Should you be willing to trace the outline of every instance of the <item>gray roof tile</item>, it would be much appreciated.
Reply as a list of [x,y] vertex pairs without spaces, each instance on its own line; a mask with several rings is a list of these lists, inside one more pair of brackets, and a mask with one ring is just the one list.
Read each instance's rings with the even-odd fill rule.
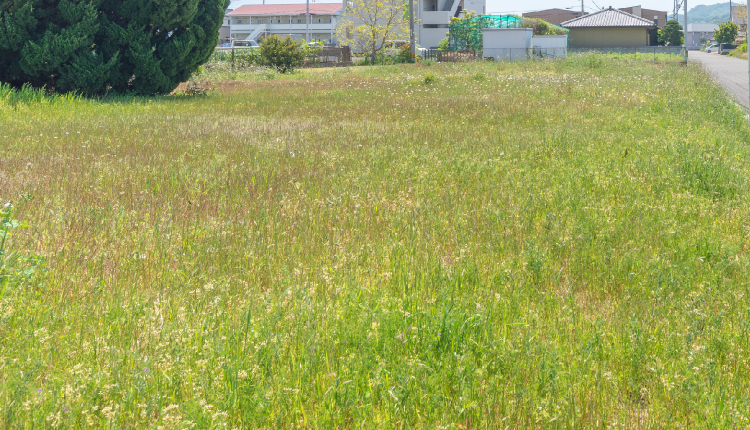
[[586,28],[609,27],[625,27],[648,28],[656,28],[654,22],[620,10],[610,8],[563,22],[560,25],[565,28]]
[[719,25],[708,23],[688,23],[688,32],[707,32],[717,30],[719,29]]

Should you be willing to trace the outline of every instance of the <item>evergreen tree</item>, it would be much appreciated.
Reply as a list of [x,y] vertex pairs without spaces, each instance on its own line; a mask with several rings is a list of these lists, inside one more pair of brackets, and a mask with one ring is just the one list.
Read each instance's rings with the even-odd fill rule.
[[661,44],[665,44],[671,46],[679,46],[683,44],[683,28],[677,20],[670,20],[665,23],[662,29],[658,29],[658,42]]
[[100,94],[109,90],[147,95],[169,93],[181,82],[186,81],[195,70],[209,58],[218,41],[218,34],[229,0],[0,0],[0,81],[19,87],[26,83],[36,87],[46,87],[60,92],[77,91],[86,94]]

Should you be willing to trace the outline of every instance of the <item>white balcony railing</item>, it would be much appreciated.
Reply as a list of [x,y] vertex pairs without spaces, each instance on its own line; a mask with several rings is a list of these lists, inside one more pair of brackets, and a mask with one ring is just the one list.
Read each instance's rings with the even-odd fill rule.
[[[234,24],[230,25],[230,30],[232,33],[237,32],[250,32],[254,31],[260,27],[265,26],[266,30],[270,32],[289,31],[290,29],[293,31],[305,31],[307,27],[304,23],[300,24],[294,23],[290,25],[289,23],[283,24],[273,23],[275,24]],[[326,24],[317,24],[310,24],[309,27],[310,31],[323,32],[330,32],[334,27],[334,25],[330,23]]]

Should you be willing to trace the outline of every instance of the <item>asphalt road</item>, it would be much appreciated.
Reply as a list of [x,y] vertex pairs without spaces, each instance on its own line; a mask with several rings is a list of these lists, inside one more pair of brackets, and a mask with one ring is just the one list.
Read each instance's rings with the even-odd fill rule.
[[721,84],[732,94],[736,97],[739,102],[747,108],[749,104],[749,88],[748,61],[714,53],[707,53],[699,51],[689,51],[688,57],[689,61],[698,61],[703,64],[706,68],[716,79]]

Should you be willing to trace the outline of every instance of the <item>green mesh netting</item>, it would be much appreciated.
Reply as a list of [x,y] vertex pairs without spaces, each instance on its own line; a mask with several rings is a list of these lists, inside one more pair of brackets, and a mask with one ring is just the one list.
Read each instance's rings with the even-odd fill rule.
[[482,29],[487,28],[534,28],[534,35],[557,34],[565,34],[569,31],[563,28],[538,19],[528,19],[512,15],[477,15],[459,19],[453,19],[449,27],[448,39],[451,50],[479,50],[483,49],[483,36]]

